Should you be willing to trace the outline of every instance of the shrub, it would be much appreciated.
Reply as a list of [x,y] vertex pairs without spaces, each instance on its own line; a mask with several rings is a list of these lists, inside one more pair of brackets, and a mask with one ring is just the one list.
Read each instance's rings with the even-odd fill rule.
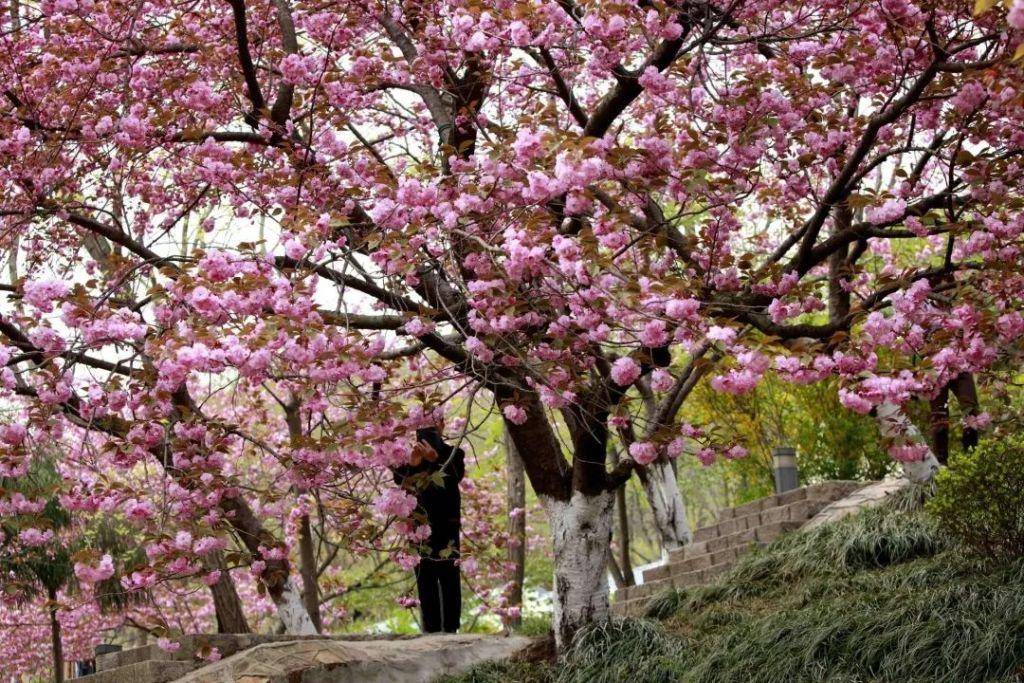
[[574,638],[556,675],[556,683],[620,683],[627,681],[634,683],[673,683],[681,678],[685,669],[683,662],[685,648],[683,642],[666,633],[659,623],[646,620],[624,619],[595,624],[581,630]]
[[954,536],[975,552],[991,560],[1006,560],[1024,556],[1024,437],[984,440],[972,451],[953,456],[947,468],[936,476],[936,493],[925,507]]

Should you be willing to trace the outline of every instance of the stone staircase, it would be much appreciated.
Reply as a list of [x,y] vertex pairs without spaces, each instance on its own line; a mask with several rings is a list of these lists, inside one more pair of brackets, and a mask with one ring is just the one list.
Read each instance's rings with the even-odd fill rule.
[[644,570],[641,585],[619,589],[615,595],[614,612],[619,616],[641,616],[651,598],[671,588],[680,589],[707,584],[736,565],[739,560],[754,547],[763,547],[782,534],[799,529],[826,507],[865,486],[864,482],[832,481],[803,487],[720,511],[717,523],[696,529],[693,543],[670,552],[667,563]]

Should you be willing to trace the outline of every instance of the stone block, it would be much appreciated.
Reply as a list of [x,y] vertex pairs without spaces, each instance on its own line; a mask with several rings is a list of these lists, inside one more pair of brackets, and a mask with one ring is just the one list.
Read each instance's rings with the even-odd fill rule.
[[726,536],[742,529],[746,529],[746,517],[740,517],[718,523],[719,525],[719,536]]
[[777,495],[778,505],[787,505],[799,501],[806,500],[808,496],[808,487],[802,487]]
[[669,563],[677,563],[705,553],[707,552],[707,543],[703,541],[701,542],[693,542],[685,546],[671,550],[669,553]]
[[708,542],[707,550],[712,553],[732,547],[743,546],[748,544],[756,539],[756,531],[758,527],[751,529],[746,529],[727,536],[721,537]]
[[672,566],[672,575],[703,569],[711,565],[710,554],[704,552],[704,554],[687,559]]
[[736,546],[713,553],[708,556],[709,563],[707,568],[716,565],[728,563],[735,563],[739,556],[746,553],[746,547],[741,552]]
[[699,570],[695,571],[683,572],[673,575],[672,580],[677,589],[683,589],[693,587],[703,583],[702,575],[704,570]]
[[788,520],[789,515],[788,506],[773,508],[763,511],[760,516],[760,525],[771,524]]
[[200,664],[189,661],[158,660],[147,660],[127,664],[118,667],[79,678],[73,680],[83,683],[168,683],[188,674]]
[[668,577],[670,572],[668,565],[664,564],[658,566],[643,570],[642,575],[644,584],[662,580]]
[[801,526],[799,522],[790,522],[779,522],[763,525],[756,530],[756,541],[766,543],[772,541],[783,533],[797,529]]

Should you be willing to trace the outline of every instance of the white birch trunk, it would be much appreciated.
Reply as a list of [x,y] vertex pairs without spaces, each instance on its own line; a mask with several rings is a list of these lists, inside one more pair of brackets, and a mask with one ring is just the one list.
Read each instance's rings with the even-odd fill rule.
[[670,550],[692,543],[692,531],[686,513],[684,502],[672,464],[666,459],[660,459],[645,467],[646,476],[642,483],[654,517],[656,527],[661,538],[662,552],[665,557]]
[[304,604],[299,590],[297,590],[292,579],[288,578],[285,582],[279,598],[274,600],[279,616],[285,628],[285,632],[290,635],[316,635],[317,631]]
[[590,623],[610,619],[609,587],[606,572],[612,537],[614,495],[609,491],[593,496],[585,496],[579,492],[574,492],[569,502],[546,498],[542,501],[549,514],[554,555],[554,618],[553,623],[557,651],[563,652],[579,629]]
[[[927,441],[916,427],[897,404],[886,402],[877,406],[875,412],[880,431],[883,437],[890,440],[896,444],[918,443],[927,445]],[[940,464],[929,446],[926,455],[921,461],[903,463],[904,474],[911,481],[917,483],[929,483],[939,470]]]

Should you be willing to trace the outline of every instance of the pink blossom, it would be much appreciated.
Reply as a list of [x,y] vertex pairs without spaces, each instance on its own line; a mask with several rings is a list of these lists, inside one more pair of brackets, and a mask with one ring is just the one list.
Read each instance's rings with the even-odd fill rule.
[[733,460],[743,458],[748,455],[747,449],[741,445],[735,444],[724,451],[723,455],[728,459]]
[[1007,15],[1007,20],[1010,25],[1016,29],[1024,31],[1024,0],[1014,0],[1014,1]]
[[640,336],[641,343],[648,347],[654,348],[663,346],[669,342],[669,336],[665,328],[665,324],[664,320],[654,319],[646,323]]
[[477,337],[469,337],[465,343],[466,348],[477,358],[484,363],[491,362],[494,358],[494,352],[490,350],[484,342]]
[[889,450],[890,455],[895,461],[906,463],[920,462],[926,457],[929,452],[928,445],[921,443],[907,443],[890,446]]
[[647,441],[630,443],[629,450],[630,456],[638,463],[642,465],[647,465],[655,461],[658,456],[658,449],[654,443]]
[[53,310],[54,301],[67,296],[70,290],[67,282],[58,280],[30,280],[23,284],[24,299],[41,311],[48,312]]
[[641,371],[641,367],[632,358],[628,357],[621,357],[614,362],[611,369],[611,376],[614,382],[621,386],[628,386],[634,383],[640,377]]
[[845,407],[859,414],[867,414],[872,410],[873,406],[872,402],[856,393],[845,389],[839,389],[838,396],[841,404]]
[[671,299],[665,303],[665,312],[668,316],[678,320],[686,319],[690,318],[696,314],[700,307],[700,302],[695,299],[690,298],[686,299]]
[[182,647],[180,642],[173,641],[166,637],[161,637],[157,639],[157,646],[162,650],[169,653],[177,652]]
[[20,531],[18,535],[18,540],[24,545],[28,547],[37,547],[46,545],[53,539],[54,533],[52,529],[41,530],[33,527],[29,527]]
[[199,555],[204,555],[224,549],[227,544],[226,540],[219,538],[210,536],[206,536],[196,540],[193,546],[193,551]]
[[94,567],[77,561],[74,566],[74,572],[79,581],[88,584],[94,584],[110,578],[114,573],[114,569],[112,557],[108,554],[104,554],[101,559],[99,564]]
[[661,368],[658,368],[651,373],[651,389],[655,391],[661,392],[669,390],[674,385],[674,379],[670,372]]
[[386,517],[390,516],[403,518],[409,517],[415,509],[417,504],[416,498],[405,490],[398,488],[387,488],[379,495],[374,502],[374,506],[378,513]]
[[522,47],[528,45],[532,38],[531,32],[526,24],[521,21],[514,21],[509,28],[509,35],[512,42],[515,46]]
[[880,206],[870,208],[865,212],[865,216],[868,221],[874,224],[880,224],[889,223],[898,220],[905,214],[907,206],[906,201],[902,199],[889,199]]
[[737,334],[735,329],[733,328],[712,325],[708,330],[707,335],[708,340],[730,343],[735,340]]
[[992,423],[992,416],[987,412],[983,412],[976,415],[967,415],[963,417],[963,422],[966,427],[972,428],[978,430],[983,429]]
[[8,424],[0,426],[0,442],[12,446],[17,446],[23,443],[27,435],[27,428],[22,424]]
[[508,404],[502,408],[502,412],[505,418],[511,422],[512,424],[519,425],[525,424],[527,417],[526,411],[522,408],[513,404]]

